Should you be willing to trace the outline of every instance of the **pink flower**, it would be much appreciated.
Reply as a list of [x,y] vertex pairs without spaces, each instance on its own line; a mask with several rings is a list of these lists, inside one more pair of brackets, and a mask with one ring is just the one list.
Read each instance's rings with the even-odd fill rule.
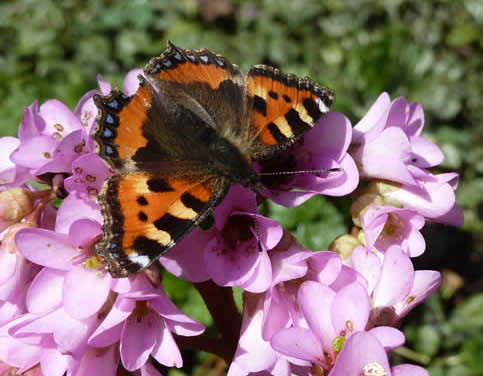
[[424,218],[413,211],[408,209],[401,209],[390,206],[385,206],[371,205],[360,219],[364,232],[365,241],[368,249],[375,247],[378,251],[383,252],[387,250],[390,245],[400,245],[403,249],[405,253],[411,257],[416,257],[422,254],[425,248],[425,241],[420,231],[424,224]]
[[169,271],[175,275],[199,282],[210,278],[217,284],[221,286],[237,286],[245,290],[253,292],[261,292],[266,290],[271,284],[272,271],[268,251],[277,245],[282,236],[282,227],[276,222],[257,214],[256,194],[234,184],[225,198],[215,211],[215,223],[211,229],[205,232],[195,231],[182,242],[176,246],[165,256],[160,259],[161,264]]
[[420,135],[424,124],[424,116],[421,106],[416,103],[409,104],[405,98],[400,97],[391,102],[387,93],[382,93],[363,118],[354,128],[352,143],[350,152],[357,164],[361,177],[365,178],[386,180],[385,187],[379,192],[389,204],[397,204],[414,210],[425,217],[434,220],[440,219],[446,223],[457,225],[461,224],[462,218],[461,210],[455,206],[455,196],[450,181],[455,178],[455,174],[433,175],[425,169],[441,164],[443,158],[443,154],[436,145]]
[[440,272],[426,270],[415,271],[409,257],[405,254],[400,246],[393,245],[387,249],[382,260],[375,254],[360,246],[355,248],[352,254],[352,265],[368,282],[367,290],[372,299],[371,326],[378,325],[387,325],[396,326],[407,313],[433,293],[440,284]]
[[315,195],[322,194],[333,196],[340,196],[347,195],[355,189],[359,180],[356,166],[352,158],[347,152],[350,143],[352,132],[350,121],[341,113],[330,112],[321,119],[314,128],[304,135],[303,139],[275,160],[260,163],[262,173],[282,171],[307,171],[325,169],[340,168],[341,171],[313,174],[309,173],[289,175],[271,176],[262,177],[262,181],[270,188],[264,193],[272,200],[282,205],[290,207],[299,205]]
[[354,334],[344,345],[331,372],[327,376],[423,376],[428,376],[428,372],[422,368],[417,366],[407,364],[396,366],[391,369],[389,363],[384,344],[376,334],[370,332],[359,332]]
[[204,326],[185,315],[169,300],[162,289],[153,287],[146,281],[143,274],[139,274],[136,276],[137,286],[124,293],[120,293],[111,309],[104,320],[89,339],[89,345],[96,347],[104,347],[119,342],[121,359],[124,367],[130,371],[139,370],[147,361],[150,354],[160,363],[170,367],[182,367],[182,360],[180,352],[171,333],[179,335],[188,336],[198,335],[204,331]]

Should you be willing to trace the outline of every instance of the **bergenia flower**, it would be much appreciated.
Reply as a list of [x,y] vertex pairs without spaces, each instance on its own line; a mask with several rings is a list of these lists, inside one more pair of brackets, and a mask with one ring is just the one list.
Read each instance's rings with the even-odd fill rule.
[[424,376],[428,376],[428,372],[422,368],[417,366],[405,364],[396,366],[392,368],[390,367],[385,347],[378,336],[370,332],[359,332],[354,334],[344,345],[331,372],[327,376]]
[[422,254],[425,248],[425,241],[420,231],[424,224],[424,217],[409,209],[396,208],[392,206],[385,206],[371,205],[361,216],[360,220],[364,233],[367,248],[371,250],[374,246],[378,251],[383,252],[393,245],[397,245],[401,246],[405,253],[412,257],[416,257]]
[[[197,231],[190,234],[185,241],[176,246],[165,256],[160,259],[161,264],[169,271],[175,275],[191,276],[197,281],[202,281],[201,276],[208,277],[221,286],[237,286],[252,292],[263,292],[271,285],[272,272],[268,252],[277,245],[282,236],[283,232],[279,223],[258,214],[255,194],[237,185],[233,185],[224,200],[214,212],[215,222],[211,229],[205,232]],[[203,254],[202,264],[193,261],[200,260],[200,255],[194,255],[202,250]]]
[[[414,102],[409,104],[405,98],[400,97],[391,102],[387,93],[382,93],[359,123],[355,124],[350,153],[355,160],[362,178],[379,179],[385,179],[388,188],[383,191],[386,202],[396,202],[400,205],[415,210],[424,217],[432,219],[443,217],[445,221],[458,225],[462,218],[458,209],[453,209],[455,205],[455,196],[452,188],[448,182],[455,176],[433,175],[425,169],[441,164],[443,155],[439,148],[421,135],[424,122],[424,114],[420,105]],[[444,217],[452,210],[452,217]]]
[[415,271],[409,257],[400,246],[394,245],[386,250],[382,260],[374,253],[361,246],[355,248],[352,254],[352,265],[368,282],[367,290],[371,298],[371,326],[380,325],[397,326],[405,315],[434,292],[441,282],[440,272],[427,270]]
[[[182,313],[167,297],[161,288],[152,286],[148,283],[138,283],[143,288],[133,289],[127,292],[119,294],[112,308],[104,320],[89,339],[89,345],[96,347],[106,347],[119,342],[121,360],[124,367],[130,371],[138,370],[145,365],[150,355],[154,357],[160,363],[170,367],[182,367],[182,361],[181,354],[171,333],[184,336],[192,336],[201,334],[204,330],[204,326]],[[144,279],[143,274],[139,274],[135,279]]]
[[332,169],[340,169],[340,171],[312,174],[308,173],[303,173],[291,175],[279,175],[262,177],[262,181],[267,185],[268,189],[265,193],[271,200],[285,206],[291,207],[299,205],[315,195],[320,194],[332,196],[340,196],[347,195],[355,189],[359,181],[359,177],[355,163],[351,156],[347,153],[350,143],[352,132],[350,121],[343,114],[336,112],[329,112],[295,145],[275,160],[270,160],[261,164],[261,173],[268,173],[283,171],[306,171]]

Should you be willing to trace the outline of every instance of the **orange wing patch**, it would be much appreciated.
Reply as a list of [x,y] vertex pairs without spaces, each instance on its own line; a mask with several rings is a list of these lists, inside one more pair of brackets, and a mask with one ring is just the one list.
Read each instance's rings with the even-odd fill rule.
[[176,243],[194,226],[201,220],[203,216],[220,196],[219,186],[214,181],[190,178],[166,177],[141,174],[129,174],[124,176],[118,175],[111,177],[106,183],[100,197],[101,206],[105,219],[103,230],[104,237],[97,247],[97,251],[106,262],[113,276],[122,277],[145,268]]
[[171,81],[183,84],[190,84],[202,82],[208,83],[211,89],[218,89],[221,83],[226,80],[232,79],[234,71],[232,64],[227,61],[223,56],[215,54],[205,49],[196,51],[180,49],[168,42],[168,49],[159,57],[152,59],[147,65],[144,72],[149,76],[155,76],[163,81]]
[[97,126],[93,134],[93,138],[96,143],[99,155],[114,169],[122,169],[130,164],[132,158],[139,149],[147,145],[148,141],[143,134],[143,125],[147,118],[147,113],[151,107],[153,96],[152,89],[140,75],[140,87],[132,97],[128,97],[118,90],[114,90],[107,96],[94,95],[94,100],[100,111],[98,117]]
[[276,69],[262,65],[253,67],[248,74],[247,81],[247,92],[253,103],[252,122],[257,129],[256,136],[263,145],[280,145],[295,140],[309,129],[328,111],[334,100],[334,94],[328,89],[313,83],[307,78],[299,79],[293,75],[285,74]]

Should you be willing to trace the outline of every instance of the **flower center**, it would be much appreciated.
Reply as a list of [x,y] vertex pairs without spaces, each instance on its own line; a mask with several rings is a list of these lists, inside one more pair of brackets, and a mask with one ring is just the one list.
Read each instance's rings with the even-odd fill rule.
[[387,374],[384,369],[381,365],[375,362],[373,362],[365,365],[361,374],[361,376],[383,376],[387,375]]
[[226,245],[228,245],[230,249],[234,250],[243,242],[253,239],[253,234],[251,228],[255,228],[255,223],[253,219],[249,216],[245,215],[231,215],[228,220],[223,229],[222,234]]
[[141,322],[142,319],[148,315],[151,311],[150,306],[149,308],[148,302],[144,301],[136,301],[136,305],[130,317],[131,317],[137,320],[137,322]]

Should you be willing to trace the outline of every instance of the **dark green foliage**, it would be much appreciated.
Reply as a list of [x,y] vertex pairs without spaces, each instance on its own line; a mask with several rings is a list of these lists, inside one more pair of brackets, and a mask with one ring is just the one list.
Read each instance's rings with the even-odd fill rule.
[[[96,87],[96,73],[121,88],[124,73],[135,67],[143,67],[150,57],[158,55],[164,50],[168,39],[185,48],[208,48],[223,54],[246,70],[255,63],[267,63],[301,76],[306,75],[334,89],[337,93],[336,110],[345,113],[355,124],[382,90],[394,97],[401,95],[422,104],[426,115],[425,133],[440,145],[446,156],[445,163],[434,172],[458,171],[462,178],[457,195],[458,201],[465,211],[466,220],[463,229],[457,231],[459,243],[472,248],[449,250],[451,254],[469,255],[473,273],[465,276],[466,270],[443,260],[438,245],[451,237],[442,226],[431,227],[432,238],[428,239],[427,253],[433,255],[424,265],[427,270],[448,267],[463,277],[464,285],[453,294],[444,298],[438,294],[408,317],[405,326],[409,346],[417,353],[399,355],[399,361],[422,361],[430,370],[432,376],[483,375],[483,296],[474,294],[482,287],[483,230],[483,3],[479,0],[440,1],[400,0],[343,0],[339,1],[299,0],[198,1],[94,0],[7,0],[0,3],[0,135],[15,135],[25,107],[37,98],[40,104],[49,98],[57,98],[72,108],[85,92]],[[316,198],[296,209],[285,209],[268,203],[266,211],[296,235],[304,245],[313,249],[325,249],[335,236],[348,230],[349,212],[340,210],[340,201]],[[184,282],[166,276],[164,284],[168,292],[187,313],[210,325],[211,321],[199,295]],[[214,3],[224,3],[225,9],[216,14]]]

